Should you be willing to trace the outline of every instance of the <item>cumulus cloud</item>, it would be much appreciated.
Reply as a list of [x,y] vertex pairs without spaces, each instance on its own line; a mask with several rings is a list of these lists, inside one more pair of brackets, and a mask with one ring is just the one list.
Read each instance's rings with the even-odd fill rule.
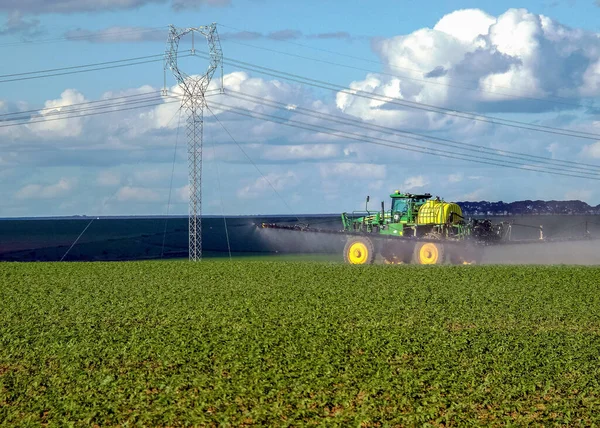
[[465,9],[455,11],[444,16],[432,29],[448,34],[465,43],[471,43],[481,35],[487,34],[489,27],[495,23],[495,18],[480,10],[476,9]]
[[16,199],[51,199],[64,196],[70,193],[76,185],[76,179],[62,178],[57,183],[48,185],[32,184],[27,185],[19,189],[15,195]]
[[[478,9],[468,9],[453,12],[441,18],[433,28],[423,28],[409,34],[373,41],[373,48],[380,57],[388,74],[371,73],[349,85],[353,89],[414,102],[480,112],[541,112],[560,108],[567,109],[573,106],[554,104],[542,101],[553,97],[571,98],[575,103],[580,99],[600,96],[600,52],[598,48],[599,34],[565,26],[548,17],[531,13],[524,9],[511,9],[498,16],[491,16]],[[434,113],[428,114],[380,101],[351,96],[344,93],[338,93],[336,101],[340,110],[367,120],[376,120],[382,123],[432,129],[445,129],[451,126],[470,126],[470,120],[451,118]],[[533,97],[538,99],[515,98],[510,95]]]
[[[567,178],[555,182],[542,174],[500,169],[403,151],[286,127],[228,113],[228,107],[216,107],[219,103],[325,126],[382,137],[378,132],[361,130],[301,115],[302,107],[340,116],[339,110],[376,123],[438,132],[439,137],[505,150],[515,150],[537,155],[550,154],[557,159],[576,159],[577,155],[600,158],[600,147],[593,143],[584,149],[575,144],[564,144],[566,138],[541,136],[497,128],[482,137],[481,130],[470,127],[454,127],[455,122],[437,114],[399,110],[382,101],[361,101],[341,93],[333,103],[329,98],[317,99],[322,94],[282,80],[257,78],[247,72],[233,72],[225,76],[225,93],[209,97],[209,106],[256,164],[266,162],[263,171],[273,171],[265,178],[255,179],[253,167],[209,112],[205,113],[205,142],[215,142],[225,193],[232,197],[232,214],[274,211],[264,200],[274,197],[269,182],[288,197],[295,192],[318,205],[293,207],[307,212],[340,210],[342,201],[364,194],[382,196],[395,189],[430,191],[429,184],[434,183],[440,194],[453,200],[502,198],[506,200],[530,198],[535,185],[548,189],[549,197],[561,197],[570,188],[576,188],[577,180]],[[185,149],[185,114],[178,120],[179,102],[139,110],[123,111],[109,115],[91,116],[78,122],[64,121],[46,122],[44,130],[33,125],[0,129],[2,151],[0,162],[5,168],[18,165],[20,170],[51,166],[44,174],[55,174],[46,183],[58,183],[64,171],[57,172],[56,166],[75,166],[84,170],[95,192],[113,193],[122,204],[115,205],[129,213],[157,213],[166,201],[165,183],[170,175],[178,123],[180,124],[176,169],[180,174],[173,184],[172,201],[185,202],[189,196],[184,176],[187,171],[187,155]],[[546,79],[523,52],[512,52],[508,41],[499,39],[505,52],[493,47],[491,30],[500,18],[476,12],[462,16],[460,11],[430,28],[396,38],[374,43],[387,71],[437,82],[464,85],[464,81],[454,81],[458,77],[466,79],[499,75],[526,67],[536,82]],[[355,89],[422,102],[470,103],[475,106],[501,106],[505,110],[510,110],[502,97],[484,92],[472,93],[442,85],[429,85],[413,80],[372,73],[351,85]],[[33,115],[38,119],[53,118],[59,108],[87,100],[84,94],[72,89],[45,104],[50,110]],[[282,110],[233,97],[237,91],[288,105]],[[104,93],[101,99],[153,91],[160,88],[145,86],[122,91]],[[11,197],[31,183],[26,175],[15,182],[7,195]],[[18,105],[13,101],[0,105],[1,111],[30,110],[36,106]],[[204,179],[211,174],[212,146],[206,145],[204,156],[208,167]],[[459,28],[462,19],[482,21],[468,29]],[[114,34],[97,32],[97,41],[110,41]],[[144,170],[134,172],[132,165],[144,162]],[[546,36],[544,49],[557,43]],[[582,37],[576,30],[571,36],[576,44]],[[587,132],[598,132],[591,123],[585,123]],[[23,194],[45,193],[37,188],[30,189]],[[512,14],[517,21],[529,19],[524,15]],[[175,84],[169,91],[180,95],[180,88]],[[219,81],[215,78],[209,89],[216,89]],[[438,39],[441,46],[449,52],[438,52]],[[38,213],[46,213],[41,203]],[[394,64],[406,67],[401,72]],[[115,31],[130,27],[113,27]]]
[[60,98],[46,101],[44,105],[44,109],[40,110],[40,114],[32,116],[30,123],[28,126],[33,132],[45,138],[60,137],[71,137],[80,135],[86,118],[70,118],[62,120],[51,120],[60,117],[56,114],[66,109],[68,110],[68,106],[85,102],[86,100],[83,94],[73,89],[67,89],[61,93]]
[[[269,113],[278,112],[276,108],[260,105],[247,99],[236,98],[234,95],[240,92],[247,95],[261,98],[265,100],[287,103],[289,113],[293,112],[295,103],[299,102],[305,105],[310,105],[314,100],[309,93],[298,85],[293,85],[276,80],[268,80],[252,77],[247,72],[233,72],[225,75],[223,80],[226,94],[231,93],[232,97],[214,92],[207,97],[209,109],[218,116],[230,111],[232,106],[261,113]],[[138,123],[146,123],[141,129],[160,128],[176,129],[179,123],[177,116],[179,108],[179,103],[162,104],[141,114]],[[281,135],[291,135],[288,130],[273,123],[254,121],[246,121],[247,127],[241,130],[238,126],[231,130],[233,135],[244,139],[245,143],[264,142],[266,135],[270,139],[276,139]],[[208,89],[212,91],[220,88],[220,79],[212,79]],[[170,95],[183,95],[179,85],[174,85],[169,90]],[[211,112],[205,112],[205,118],[208,124],[213,121]],[[180,120],[185,121],[185,113]]]

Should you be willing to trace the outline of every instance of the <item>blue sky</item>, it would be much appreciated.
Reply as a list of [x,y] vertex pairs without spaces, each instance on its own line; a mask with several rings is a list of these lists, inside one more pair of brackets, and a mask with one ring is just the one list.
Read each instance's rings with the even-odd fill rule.
[[[592,165],[600,164],[600,143],[589,136],[600,135],[597,111],[576,105],[595,106],[600,93],[599,6],[592,0],[498,2],[494,1],[306,1],[302,2],[259,0],[107,0],[100,6],[93,0],[0,0],[0,48],[4,55],[0,76],[161,54],[165,48],[167,25],[194,26],[218,22],[225,57],[401,100],[588,133],[586,139],[503,126],[451,116],[399,109],[397,104],[378,103],[226,65],[226,87],[255,96],[379,126],[418,133],[485,148]],[[365,194],[382,199],[392,190],[427,191],[454,200],[581,199],[593,205],[600,203],[597,181],[521,170],[532,166],[518,159],[519,170],[392,149],[237,116],[215,108],[218,117],[252,159],[251,164],[211,115],[207,115],[205,156],[204,207],[208,214],[246,214],[338,212],[358,208]],[[0,129],[0,195],[6,203],[0,208],[0,216],[95,214],[108,215],[186,213],[186,181],[185,134],[178,131],[177,105],[166,105],[34,125],[27,123]],[[0,114],[74,104],[162,89],[162,62],[40,79],[0,83]],[[273,108],[228,98],[216,99],[257,112],[275,114]],[[201,73],[207,62],[197,58],[185,62],[189,74]],[[282,114],[289,120],[305,120],[293,108]],[[395,138],[361,128],[373,138]],[[304,60],[298,55],[347,66]],[[315,123],[331,127],[331,122],[321,118]],[[519,95],[508,100],[494,93]],[[168,75],[168,86],[175,91],[173,77]],[[412,141],[420,147],[442,148]],[[206,49],[197,39],[197,49]],[[460,88],[478,87],[474,92]],[[173,161],[176,138],[178,150]]]

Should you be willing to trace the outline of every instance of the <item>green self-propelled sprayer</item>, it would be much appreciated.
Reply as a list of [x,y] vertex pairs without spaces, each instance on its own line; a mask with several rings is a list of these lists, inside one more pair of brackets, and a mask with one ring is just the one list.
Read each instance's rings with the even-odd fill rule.
[[[262,223],[262,227],[267,228],[347,235],[343,256],[346,262],[352,264],[372,264],[379,254],[384,262],[390,264],[416,263],[421,264],[440,264],[444,263],[463,264],[479,263],[484,246],[505,241],[510,238],[511,224],[505,222],[494,224],[489,220],[465,219],[459,205],[432,197],[430,193],[418,194],[404,193],[397,191],[391,194],[391,207],[386,211],[385,202],[381,202],[381,210],[370,211],[368,207],[369,196],[366,200],[365,212],[342,213],[341,217],[343,229],[337,231],[311,228],[303,225],[290,226]],[[540,240],[543,240],[543,233],[540,226]]]

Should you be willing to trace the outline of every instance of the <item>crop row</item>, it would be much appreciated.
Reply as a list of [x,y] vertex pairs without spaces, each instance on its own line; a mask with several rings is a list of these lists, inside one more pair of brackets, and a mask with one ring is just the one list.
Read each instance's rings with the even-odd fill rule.
[[197,263],[179,262],[2,264],[0,272],[0,424],[103,425],[299,425],[310,423],[375,426],[431,423],[435,425],[556,423],[589,425],[600,420],[600,269],[580,267],[437,267],[353,266],[319,263],[214,261]]

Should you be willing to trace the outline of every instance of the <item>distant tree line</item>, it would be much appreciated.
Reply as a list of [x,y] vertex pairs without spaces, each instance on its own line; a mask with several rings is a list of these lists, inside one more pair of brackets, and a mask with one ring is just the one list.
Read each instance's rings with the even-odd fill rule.
[[475,202],[457,202],[462,209],[464,215],[552,215],[600,215],[600,205],[594,207],[584,202],[578,200],[564,201],[559,201],[526,200],[507,203],[502,201],[494,202],[483,201]]

